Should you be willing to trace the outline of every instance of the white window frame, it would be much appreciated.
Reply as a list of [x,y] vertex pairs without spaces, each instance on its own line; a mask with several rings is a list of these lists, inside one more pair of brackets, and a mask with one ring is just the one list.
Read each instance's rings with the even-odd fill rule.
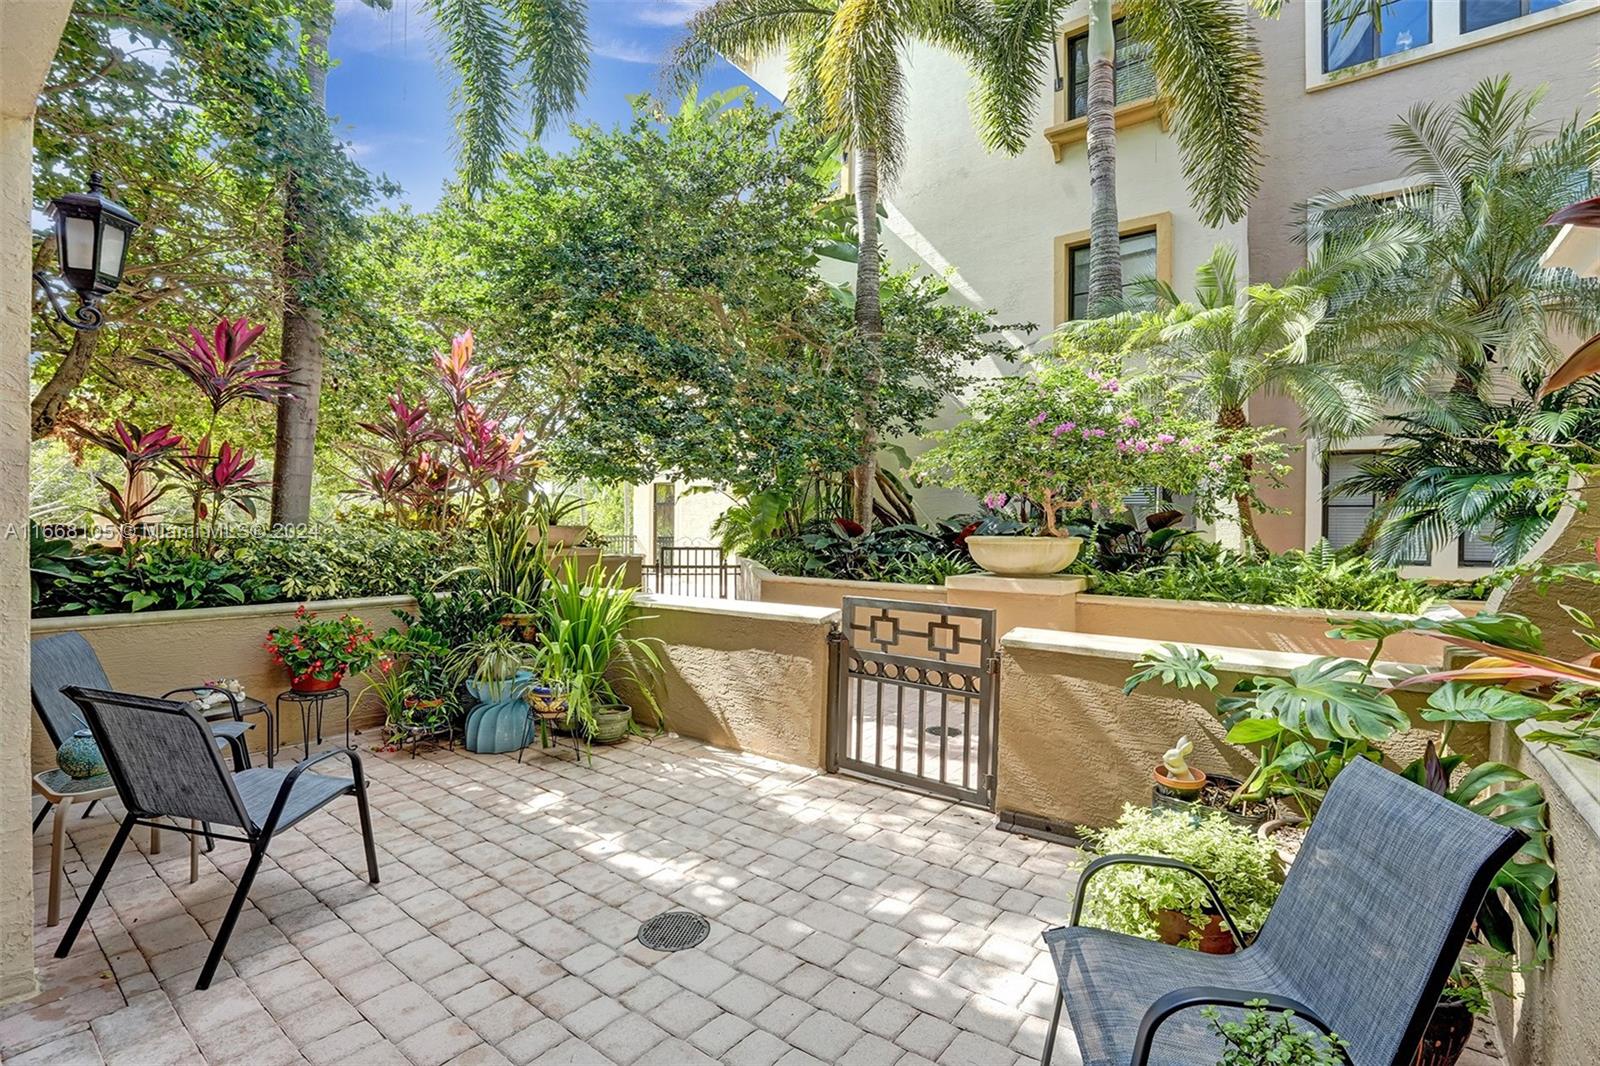
[[1333,87],[1344,82],[1378,74],[1398,66],[1405,66],[1476,47],[1559,23],[1600,12],[1600,0],[1570,0],[1558,6],[1464,33],[1461,29],[1461,10],[1459,0],[1433,0],[1431,42],[1399,53],[1348,67],[1330,74],[1323,72],[1323,3],[1315,0],[1304,5],[1305,35],[1305,74],[1307,91],[1316,91]]

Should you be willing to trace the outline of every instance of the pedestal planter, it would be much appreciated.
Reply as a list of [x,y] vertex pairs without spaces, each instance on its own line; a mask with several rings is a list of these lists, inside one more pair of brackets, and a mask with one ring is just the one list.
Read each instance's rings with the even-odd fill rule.
[[523,696],[523,690],[532,679],[532,674],[524,671],[509,680],[494,682],[467,681],[468,692],[479,702],[466,717],[464,743],[468,751],[476,753],[503,753],[517,750],[522,745],[526,730],[528,708]]
[[1066,568],[1076,559],[1083,542],[1081,537],[968,536],[966,544],[975,562],[987,572],[1004,576],[1038,576],[1054,574]]

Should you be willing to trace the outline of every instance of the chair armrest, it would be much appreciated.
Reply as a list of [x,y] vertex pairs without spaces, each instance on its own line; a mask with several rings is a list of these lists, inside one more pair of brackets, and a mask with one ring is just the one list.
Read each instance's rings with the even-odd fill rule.
[[313,766],[334,757],[343,756],[348,758],[352,765],[355,788],[359,793],[365,790],[364,774],[361,759],[355,751],[343,747],[325,751],[300,761],[289,771],[281,785],[262,829],[263,835],[270,837],[275,831],[283,811],[299,777]]
[[1201,871],[1191,865],[1169,857],[1120,853],[1097,857],[1086,866],[1079,878],[1069,925],[1078,926],[1090,881],[1100,871],[1116,865],[1137,865],[1175,869],[1192,875],[1206,888],[1214,905],[1238,947],[1242,950],[1247,946],[1244,936],[1228,911],[1215,884]]
[[163,694],[162,699],[168,699],[180,693],[191,693],[195,694],[208,693],[219,693],[225,696],[233,717],[235,721],[243,721],[237,697],[230,691],[210,685],[196,685],[176,688]]
[[[1335,1035],[1331,1027],[1310,1007],[1297,999],[1280,994],[1211,986],[1190,986],[1169,991],[1154,1002],[1141,1019],[1133,1047],[1131,1066],[1146,1066],[1157,1031],[1167,1018],[1184,1010],[1204,1006],[1228,1006],[1244,1008],[1253,1002],[1261,1001],[1264,1009],[1277,1012],[1291,1012],[1330,1038]],[[1341,1060],[1348,1065],[1351,1061],[1347,1050],[1340,1046],[1337,1051]]]

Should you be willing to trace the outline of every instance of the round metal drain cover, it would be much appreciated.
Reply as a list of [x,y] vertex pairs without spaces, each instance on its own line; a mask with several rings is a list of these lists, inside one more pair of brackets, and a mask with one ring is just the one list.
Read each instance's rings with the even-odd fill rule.
[[959,728],[951,726],[933,726],[925,728],[925,732],[930,736],[959,737],[963,735],[963,730]]
[[673,911],[659,915],[644,922],[639,929],[637,940],[644,946],[657,951],[673,952],[692,948],[705,940],[709,933],[709,924],[703,916],[687,911]]

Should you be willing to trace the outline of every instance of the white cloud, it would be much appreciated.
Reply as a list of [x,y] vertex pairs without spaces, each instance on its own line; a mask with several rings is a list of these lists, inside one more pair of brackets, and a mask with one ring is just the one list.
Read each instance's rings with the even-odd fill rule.
[[648,25],[670,27],[680,26],[686,23],[696,12],[710,4],[711,0],[631,0],[628,4],[632,16],[635,21]]
[[388,52],[426,54],[425,50],[433,35],[434,27],[429,6],[421,0],[393,0],[388,10],[373,7],[359,0],[335,0],[334,51],[338,53],[379,53]]
[[604,39],[591,43],[590,52],[598,57],[642,65],[657,65],[661,60],[661,56],[652,48],[635,42],[617,39]]

